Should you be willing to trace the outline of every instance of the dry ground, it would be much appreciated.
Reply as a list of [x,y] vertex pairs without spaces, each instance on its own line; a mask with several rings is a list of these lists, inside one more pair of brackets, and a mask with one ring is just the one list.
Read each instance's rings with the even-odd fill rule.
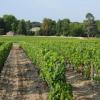
[[97,85],[94,86],[91,82],[90,80],[83,80],[82,75],[72,70],[68,71],[66,71],[66,75],[67,81],[68,81],[72,84],[73,88],[73,92],[74,100],[100,100],[100,85],[96,86]]
[[20,49],[18,44],[14,44],[11,51],[9,56],[5,64],[1,74],[0,83],[0,100],[47,100],[48,89],[44,82],[40,79],[38,73],[37,69],[33,66],[31,62],[26,56],[22,49]]

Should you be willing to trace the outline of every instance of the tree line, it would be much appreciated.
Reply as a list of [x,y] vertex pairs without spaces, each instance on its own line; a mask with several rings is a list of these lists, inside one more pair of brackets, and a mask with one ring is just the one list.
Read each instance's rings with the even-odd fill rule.
[[3,35],[10,31],[17,33],[15,34],[20,34],[24,35],[31,34],[29,33],[31,28],[32,28],[32,25],[30,21],[26,21],[22,19],[23,20],[17,20],[17,18],[15,16],[11,15],[4,15],[4,16],[0,18],[0,34]]
[[[92,13],[87,13],[86,15],[86,19],[82,22],[71,22],[70,19],[60,19],[57,21],[47,18],[44,18],[42,23],[38,22],[25,21],[24,19],[20,20],[18,20],[15,16],[11,15],[5,15],[2,17],[0,17],[0,35],[4,35],[8,32],[11,31],[18,35],[33,35],[50,36],[74,36],[79,37],[77,36],[88,37],[92,37],[99,36],[100,34],[100,20],[95,20],[95,18]],[[40,29],[38,32],[34,32],[30,30],[33,28],[35,27],[40,27]]]

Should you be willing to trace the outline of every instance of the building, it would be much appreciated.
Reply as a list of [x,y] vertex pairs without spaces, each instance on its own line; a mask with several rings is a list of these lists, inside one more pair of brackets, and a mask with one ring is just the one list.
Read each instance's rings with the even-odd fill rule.
[[30,30],[33,32],[38,32],[40,29],[40,27],[35,27]]
[[8,36],[14,36],[16,34],[14,32],[10,31],[5,34]]

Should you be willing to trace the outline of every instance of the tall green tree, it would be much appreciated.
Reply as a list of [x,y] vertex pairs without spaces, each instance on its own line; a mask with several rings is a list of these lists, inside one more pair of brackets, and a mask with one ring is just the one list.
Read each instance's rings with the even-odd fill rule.
[[24,35],[26,35],[27,34],[26,29],[26,22],[24,20],[20,20],[18,24],[17,30],[17,34]]
[[4,34],[5,32],[5,23],[3,19],[4,18],[0,18],[0,35]]
[[68,19],[63,19],[62,22],[62,28],[61,26],[62,33],[64,36],[68,36],[69,34],[69,32],[70,28],[69,30],[70,26],[70,20]]
[[60,19],[57,21],[56,28],[56,35],[60,36],[62,33],[61,26],[62,26],[61,22],[62,23]]
[[39,22],[31,22],[33,28],[34,27],[41,27],[41,23]]
[[48,36],[52,35],[55,35],[56,33],[56,22],[53,20],[48,18],[44,18],[43,22],[41,26],[41,30],[43,34],[41,35],[47,35],[45,36],[50,35]]
[[26,21],[26,33],[27,35],[31,35],[31,33],[32,23],[30,21]]
[[98,20],[96,21],[97,27],[97,29],[98,33],[96,35],[100,37],[100,20]]
[[50,23],[49,31],[49,35],[55,35],[56,33],[56,21],[52,20],[48,23]]
[[49,27],[49,19],[45,18],[44,17],[43,22],[41,26],[41,29],[44,34],[42,35],[48,35]]
[[85,33],[86,33],[88,37],[92,37],[96,36],[97,32],[97,25],[94,17],[91,13],[87,13],[86,16],[86,20],[84,22],[84,27]]
[[11,15],[4,15],[3,18],[4,19],[6,32],[11,31],[12,31],[12,25],[14,22],[15,24],[17,20],[15,16]]
[[18,22],[15,22],[11,24],[12,30],[12,31],[16,33],[17,32],[17,28]]
[[77,36],[75,37],[82,36],[86,36],[84,35],[83,24],[82,23],[76,22],[71,22],[70,25],[70,32],[69,36]]
[[62,35],[67,36],[69,34],[70,26],[70,20],[68,19],[64,19],[62,20],[58,20],[57,24],[56,25],[56,30],[57,34],[56,32],[57,35]]

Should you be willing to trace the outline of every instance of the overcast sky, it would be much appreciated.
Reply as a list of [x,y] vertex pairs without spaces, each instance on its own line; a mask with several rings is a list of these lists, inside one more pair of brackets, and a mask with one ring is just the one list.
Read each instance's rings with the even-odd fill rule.
[[96,19],[100,19],[100,0],[0,0],[0,16],[4,15],[5,14],[11,14],[15,15],[18,19],[22,19],[34,21],[42,21],[42,20],[44,17],[51,18],[56,20],[64,18],[68,18],[72,21],[83,21],[85,18],[85,16],[87,12],[91,12],[95,17]]

